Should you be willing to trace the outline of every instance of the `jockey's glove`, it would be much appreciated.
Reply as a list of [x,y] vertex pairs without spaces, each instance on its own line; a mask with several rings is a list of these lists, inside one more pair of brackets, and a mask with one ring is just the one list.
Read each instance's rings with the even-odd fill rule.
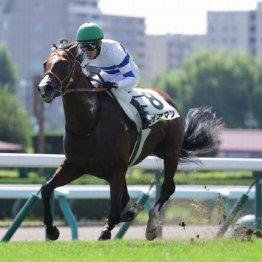
[[113,89],[114,87],[115,89],[118,88],[118,84],[114,82],[104,82],[103,85],[103,87],[109,90]]

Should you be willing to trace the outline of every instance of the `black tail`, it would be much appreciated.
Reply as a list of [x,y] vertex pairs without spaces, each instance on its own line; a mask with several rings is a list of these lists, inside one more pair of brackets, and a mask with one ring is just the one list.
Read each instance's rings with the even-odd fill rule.
[[223,124],[222,120],[217,118],[215,114],[210,107],[205,107],[201,108],[196,108],[190,109],[185,120],[185,135],[184,140],[182,146],[180,157],[181,160],[190,160],[192,153],[205,153],[211,151],[215,149],[219,142],[218,136],[220,131]]

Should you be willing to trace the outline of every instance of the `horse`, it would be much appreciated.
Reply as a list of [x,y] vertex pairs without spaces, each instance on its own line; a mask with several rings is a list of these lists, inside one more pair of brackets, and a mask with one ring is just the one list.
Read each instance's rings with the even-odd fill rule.
[[[66,185],[85,174],[89,174],[107,181],[110,187],[110,206],[109,213],[98,240],[111,240],[111,232],[118,223],[125,221],[132,221],[135,216],[134,208],[127,209],[129,197],[125,175],[129,166],[129,158],[135,144],[138,133],[133,123],[127,116],[116,101],[109,95],[103,87],[94,88],[89,78],[83,72],[81,65],[81,51],[77,44],[61,41],[54,44],[48,57],[44,64],[44,74],[37,88],[42,100],[47,103],[51,103],[56,97],[61,97],[63,106],[65,122],[64,145],[65,160],[59,165],[51,178],[41,188],[41,194],[43,203],[46,237],[50,240],[55,240],[59,238],[59,230],[54,224],[50,204],[51,195],[55,188]],[[137,164],[151,154],[163,159],[164,169],[164,175],[160,195],[149,212],[149,217],[146,230],[146,239],[151,240],[156,238],[159,232],[158,216],[161,209],[175,191],[175,183],[174,179],[179,161],[191,161],[196,158],[193,154],[213,150],[218,142],[219,129],[221,122],[210,107],[190,108],[184,121],[181,116],[171,120],[161,120],[150,127],[150,132],[139,156],[133,165]],[[156,90],[171,106],[178,110],[177,106],[171,97],[161,90]]]

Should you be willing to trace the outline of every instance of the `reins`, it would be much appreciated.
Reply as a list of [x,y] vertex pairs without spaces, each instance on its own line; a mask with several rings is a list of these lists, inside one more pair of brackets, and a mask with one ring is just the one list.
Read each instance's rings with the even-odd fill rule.
[[79,88],[77,89],[68,89],[63,92],[63,95],[65,95],[69,93],[85,92],[104,92],[109,90],[106,88]]
[[[65,89],[63,96],[64,95],[65,95],[69,93],[80,92],[104,92],[109,90],[107,88],[99,87],[95,88],[95,87],[93,88],[81,88],[69,89]],[[103,82],[96,79],[90,77],[89,80],[92,81],[96,82],[101,85],[102,83]]]

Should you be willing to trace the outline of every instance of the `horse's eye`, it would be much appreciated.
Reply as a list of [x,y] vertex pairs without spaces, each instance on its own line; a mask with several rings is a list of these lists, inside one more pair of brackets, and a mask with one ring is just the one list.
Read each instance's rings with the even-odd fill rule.
[[63,61],[62,64],[63,69],[68,69],[69,67],[69,62],[67,61]]

